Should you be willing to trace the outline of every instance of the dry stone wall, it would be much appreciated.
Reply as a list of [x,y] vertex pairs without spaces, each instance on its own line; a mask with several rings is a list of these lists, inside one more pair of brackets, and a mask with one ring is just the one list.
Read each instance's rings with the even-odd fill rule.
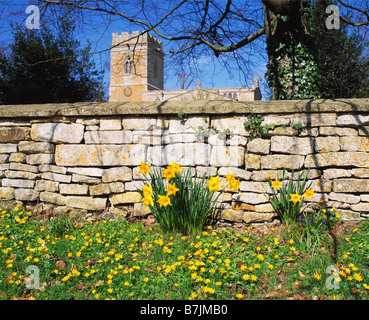
[[[205,172],[225,178],[228,173],[233,173],[240,182],[240,188],[237,192],[226,190],[220,199],[223,207],[220,218],[225,220],[248,223],[270,221],[274,216],[272,208],[265,195],[271,192],[267,183],[268,177],[282,176],[283,167],[288,170],[287,178],[292,169],[299,171],[310,168],[308,179],[317,194],[308,202],[312,206],[335,207],[344,219],[358,219],[369,216],[369,99],[339,101],[279,101],[231,102],[217,101],[122,103],[94,103],[16,106],[1,106],[0,111],[0,199],[21,201],[28,204],[42,203],[54,206],[55,214],[93,214],[103,211],[107,216],[125,215],[128,211],[137,216],[146,215],[150,211],[142,204],[137,188],[143,188],[144,180],[137,167],[142,162],[151,164],[156,167],[164,167],[172,162],[178,163],[183,167],[191,166],[193,175],[199,177]],[[260,138],[252,139],[244,124],[249,113],[262,114],[264,119],[262,124],[276,125]],[[304,131],[293,129],[294,125],[301,123]],[[179,112],[186,113],[182,120],[178,116]]]

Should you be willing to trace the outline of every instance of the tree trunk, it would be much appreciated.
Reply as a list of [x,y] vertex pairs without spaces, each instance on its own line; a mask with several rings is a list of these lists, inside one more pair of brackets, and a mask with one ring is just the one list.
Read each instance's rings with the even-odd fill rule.
[[305,11],[308,10],[304,5],[305,0],[294,1],[292,0],[263,0],[264,14],[264,24],[266,36],[267,50],[269,59],[267,69],[267,79],[272,91],[274,99],[311,99],[319,97],[318,82],[319,84],[319,74],[314,53],[314,45],[309,35],[307,24],[305,18]]

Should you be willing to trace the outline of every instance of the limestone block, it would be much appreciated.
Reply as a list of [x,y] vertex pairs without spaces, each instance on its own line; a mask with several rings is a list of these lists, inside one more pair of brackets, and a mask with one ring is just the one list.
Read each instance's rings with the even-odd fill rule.
[[7,154],[0,154],[0,163],[3,163],[8,162],[9,158],[9,155]]
[[[219,130],[223,131],[228,129],[234,133],[236,135],[249,136],[249,132],[247,131],[243,123],[248,121],[247,117],[245,116],[240,117],[240,116],[227,117],[223,116],[220,117],[214,116],[211,122],[212,126],[218,130]],[[204,126],[204,128],[206,127],[208,126]]]
[[362,179],[346,178],[344,179],[334,179],[333,182],[333,191],[339,193],[364,192],[369,192],[369,179]]
[[125,190],[128,191],[137,191],[137,189],[142,189],[144,187],[145,183],[142,181],[132,181],[130,182],[126,182],[125,185]]
[[9,165],[9,169],[12,170],[26,171],[36,173],[40,172],[37,166],[27,165],[28,164],[14,163],[10,163]]
[[57,143],[80,143],[83,138],[84,129],[84,125],[75,123],[70,124],[62,123],[33,123],[31,130],[31,139],[35,141],[43,141]]
[[[164,161],[164,146],[149,146],[147,152],[147,163],[148,163],[155,166],[162,166],[165,164]],[[178,159],[179,161],[179,156]]]
[[122,122],[120,118],[115,118],[117,119],[101,119],[100,122],[100,130],[121,130],[122,128]]
[[44,142],[24,141],[20,141],[18,145],[18,148],[20,152],[29,153],[54,153],[54,149],[55,149],[53,144],[48,142]]
[[8,170],[10,166],[10,164],[9,163],[1,164],[0,162],[0,170],[3,171],[4,170]]
[[220,213],[220,217],[218,218],[222,219],[235,222],[242,222],[244,213],[243,210],[236,210],[229,208],[231,209],[226,209],[221,211]]
[[169,123],[169,133],[194,133],[198,132],[199,128],[199,127],[203,127],[204,129],[208,127],[209,119],[208,117],[201,117],[193,116],[193,117],[186,119],[171,119]]
[[168,129],[163,132],[162,139],[162,143],[164,144],[177,143],[184,143],[201,142],[201,141],[200,137],[198,137],[193,133],[170,133]]
[[[343,220],[359,220],[361,219],[360,214],[360,212],[355,212],[351,210],[347,210],[337,209],[336,213],[337,212]],[[359,204],[355,205],[350,206],[353,207],[354,207],[353,210],[358,211],[367,211],[368,207],[365,203],[364,206],[363,206]],[[365,209],[367,210],[355,210],[354,208]]]
[[360,201],[365,202],[369,202],[369,194],[360,194]]
[[272,213],[251,212],[250,212],[244,212],[243,218],[243,222],[245,223],[249,223],[266,222],[271,221],[274,217],[275,215]]
[[32,165],[49,164],[54,162],[54,154],[46,154],[40,153],[42,154],[30,154],[26,156],[26,163]]
[[35,181],[31,180],[12,179],[5,178],[3,179],[2,180],[2,186],[4,187],[8,187],[25,188],[33,188],[35,184]]
[[78,124],[82,124],[88,126],[100,125],[99,124],[99,120],[97,119],[77,119],[76,122]]
[[84,135],[85,143],[88,144],[127,144],[132,143],[132,132],[130,131],[125,130],[123,131],[86,131]]
[[310,202],[314,202],[323,203],[327,204],[329,202],[328,195],[327,193],[319,193],[319,192],[314,194],[313,198],[309,199],[305,199],[305,201]]
[[56,164],[60,166],[111,166],[138,165],[142,162],[146,162],[146,154],[147,146],[142,144],[137,144],[133,145],[130,144],[126,145],[56,145],[55,160]]
[[296,155],[297,154],[302,155],[306,155],[314,152],[314,142],[313,138],[308,137],[304,138],[297,137],[283,136],[273,136],[271,139],[271,152],[278,152]]
[[265,203],[267,204],[259,204],[254,206],[255,208],[255,212],[262,212],[269,213],[274,211],[274,210],[273,206],[269,203]]
[[278,126],[282,125],[287,126],[290,124],[290,120],[288,117],[278,116],[279,117],[273,116],[264,116],[264,118],[261,124],[262,126],[267,125],[274,125]]
[[[3,200],[7,200],[14,199],[14,188],[8,187],[0,187],[0,199]],[[31,188],[30,190],[32,190]]]
[[358,134],[357,130],[352,128],[331,127],[330,127],[320,127],[319,130],[319,134],[322,136],[357,136]]
[[102,179],[103,182],[122,181],[128,181],[132,180],[132,171],[130,168],[126,167],[116,167],[112,168],[103,170]]
[[113,205],[120,204],[133,203],[140,202],[142,198],[139,192],[126,192],[124,193],[118,194],[110,196],[109,199],[110,203]]
[[240,184],[240,191],[254,192],[257,193],[272,193],[272,191],[270,188],[269,184],[266,182],[245,181],[244,181],[241,181]]
[[[363,126],[359,127],[359,135],[362,136],[369,136],[369,126]],[[352,130],[354,130],[353,128]]]
[[[283,175],[283,170],[261,170],[259,171],[254,171],[253,170],[251,179],[255,181],[268,181],[269,178],[273,180],[277,178],[282,179]],[[290,175],[291,175],[290,172],[286,171],[285,172],[285,179],[289,179]]]
[[322,192],[330,192],[332,189],[332,181],[319,179],[314,179],[316,180],[307,180],[306,185],[308,187],[310,185],[309,189],[313,189],[314,191],[319,193]]
[[252,172],[235,167],[220,167],[218,170],[218,174],[221,176],[225,176],[229,174],[233,174],[236,179],[245,180],[249,180],[252,175]]
[[291,127],[295,125],[296,124],[300,123],[304,126],[312,127],[335,126],[338,121],[336,114],[325,113],[309,114],[295,114],[291,116],[291,120],[290,125]]
[[140,118],[124,118],[122,119],[122,123],[123,129],[128,130],[150,130],[155,128],[160,127],[160,123],[154,118],[144,118],[138,117]]
[[329,192],[328,198],[331,200],[347,203],[351,204],[355,204],[359,202],[360,202],[361,198],[362,197],[354,195],[343,193],[339,193],[331,192],[330,194]]
[[0,153],[14,153],[18,152],[18,144],[6,143],[8,144],[0,144]]
[[99,178],[82,175],[77,174],[73,173],[72,176],[72,182],[80,183],[93,184],[97,184],[101,183],[101,179]]
[[[365,212],[369,212],[369,203],[361,202],[362,203],[354,204],[350,206],[352,210],[356,211]],[[355,218],[359,218],[359,216],[355,216],[357,217],[353,217]]]
[[270,148],[270,140],[266,139],[257,138],[253,140],[248,142],[247,146],[247,150],[250,152],[257,154],[261,154],[266,155],[264,154],[269,154]]
[[88,185],[86,184],[64,184],[60,183],[59,185],[59,189],[61,194],[76,195],[87,195],[88,193]]
[[244,165],[245,161],[245,148],[241,146],[213,146],[211,150],[210,160],[210,164],[214,166],[234,166],[239,167]]
[[44,172],[41,174],[41,178],[46,180],[50,180],[59,182],[70,183],[72,178],[70,175],[56,174],[58,173],[48,172]]
[[5,176],[10,179],[25,179],[34,180],[40,177],[40,174],[33,173],[29,172],[19,171],[6,170],[5,172]]
[[95,198],[84,196],[67,196],[65,197],[66,201],[66,206],[76,208],[90,210],[96,211],[94,210],[104,210],[106,207],[107,198]]
[[315,152],[333,152],[338,151],[340,150],[340,146],[339,137],[334,136],[330,136],[328,137],[316,137],[315,139],[315,143],[314,148],[315,146]]
[[125,191],[124,184],[120,182],[111,182],[113,183],[108,183],[93,185],[89,186],[89,191],[90,195],[96,195],[94,196],[101,195],[108,195],[112,193],[121,193]]
[[319,154],[307,155],[305,159],[305,167],[315,168],[316,167],[334,166],[341,167],[346,166],[365,167],[369,167],[369,153],[361,152],[328,152],[323,154]]
[[56,193],[45,191],[44,192],[40,192],[40,201],[45,202],[51,203],[62,206],[66,204],[66,197],[59,194],[60,193]]
[[361,136],[343,136],[345,137],[340,137],[340,141],[341,149],[344,151],[364,151],[368,152],[369,150],[369,137]]
[[245,193],[242,193],[234,194],[232,197],[233,200],[247,203],[252,204],[254,204],[265,203],[269,201],[267,197],[264,194],[260,193],[256,193],[249,192]]
[[260,169],[261,164],[260,162],[261,156],[259,155],[246,153],[245,156],[245,169],[249,170],[252,169]]
[[134,212],[134,216],[144,216],[150,214],[151,212],[150,208],[143,203],[141,202],[137,203],[134,203],[134,209],[133,207]]
[[38,167],[40,172],[52,172],[62,174],[66,174],[67,170],[67,169],[68,168],[59,166],[47,164],[43,164]]
[[279,168],[297,169],[302,168],[302,167],[304,163],[304,156],[298,155],[282,155],[275,154],[271,155],[261,156],[261,169],[281,169]]
[[59,191],[59,182],[57,182],[49,180],[37,180],[35,186],[35,190],[38,191],[44,191],[55,192]]
[[85,129],[87,131],[99,131],[100,127],[99,129],[99,126],[95,125],[91,126],[93,125],[89,126],[86,126]]
[[357,115],[342,115],[337,117],[337,126],[357,126],[368,125],[369,123],[369,116]]
[[216,176],[217,174],[217,168],[215,167],[207,167],[199,166],[197,167],[196,168],[196,176],[199,177],[203,177],[204,174],[207,174],[209,176]]
[[26,161],[26,155],[23,153],[17,152],[19,153],[11,153],[9,157],[9,162],[16,162],[25,163]]
[[369,169],[363,168],[354,168],[350,171],[352,171],[352,175],[355,177],[362,178],[369,178]]
[[62,206],[56,206],[55,208],[54,206],[53,212],[54,216],[59,217],[67,217],[72,219],[74,218],[78,219],[83,217],[87,214],[87,210],[83,209],[71,208],[72,207]]
[[28,139],[29,138],[30,128],[24,127],[0,127],[0,143],[5,143],[16,142]]
[[231,205],[232,209],[237,210],[254,211],[255,211],[255,206],[246,203],[234,201],[232,201]]
[[[323,177],[324,180],[331,180],[335,178],[350,177],[354,174],[353,173],[352,170],[349,170],[337,168],[338,169],[334,168],[330,169],[327,169],[322,172],[324,172]],[[369,169],[364,169],[368,171],[368,178],[369,176]]]
[[40,192],[39,194],[39,192],[34,190],[35,189],[24,189],[20,188],[22,189],[15,189],[14,192],[14,196],[16,200],[23,201],[34,201],[38,200]]
[[89,168],[83,167],[70,167],[72,168],[68,168],[67,171],[69,173],[75,173],[81,175],[91,176],[98,177],[102,177],[103,173],[104,173],[104,169],[100,168],[88,167]]
[[162,138],[161,136],[145,135],[140,135],[134,134],[132,140],[133,143],[138,143],[152,145],[161,145],[162,143]]
[[[162,165],[168,165],[172,163],[170,162],[178,163],[182,166],[186,166],[205,165],[209,165],[210,157],[210,145],[203,143],[177,143],[164,146],[162,156]],[[160,164],[152,163],[155,165],[159,165]],[[157,157],[161,157],[158,154]]]

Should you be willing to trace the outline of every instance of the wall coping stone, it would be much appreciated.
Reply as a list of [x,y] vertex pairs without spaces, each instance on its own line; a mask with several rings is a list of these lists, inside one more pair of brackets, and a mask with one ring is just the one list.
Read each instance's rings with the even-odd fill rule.
[[365,98],[363,99],[342,99],[328,100],[324,99],[312,100],[290,100],[268,101],[264,100],[254,101],[218,101],[214,100],[210,101],[203,100],[185,101],[159,101],[131,102],[90,102],[68,103],[35,104],[21,105],[4,105],[0,106],[0,119],[7,118],[24,118],[57,117],[92,116],[121,115],[177,115],[179,111],[189,114],[247,114],[251,113],[264,114],[293,113],[312,113],[341,112],[345,113],[350,112],[369,112],[369,99]]

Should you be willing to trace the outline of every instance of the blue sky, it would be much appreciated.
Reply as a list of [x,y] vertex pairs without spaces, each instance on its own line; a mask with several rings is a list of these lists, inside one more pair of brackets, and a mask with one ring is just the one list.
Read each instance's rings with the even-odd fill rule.
[[[96,52],[93,56],[96,66],[105,70],[104,82],[109,83],[110,72],[109,67],[110,55],[109,51],[105,51],[111,44],[113,32],[119,33],[127,31],[144,31],[138,27],[132,26],[121,18],[116,18],[112,17],[107,28],[107,22],[98,15],[91,15],[89,18],[80,23],[76,30],[76,39],[80,41],[81,46],[85,46],[89,41],[92,45],[91,52]],[[189,88],[196,88],[196,81],[200,81],[203,88],[216,88],[233,87],[252,86],[254,76],[258,76],[261,82],[264,78],[264,74],[266,70],[266,60],[259,57],[253,57],[256,67],[251,70],[250,81],[247,83],[239,79],[237,72],[230,73],[225,70],[221,60],[216,58],[212,53],[208,55],[199,57],[197,61],[197,65],[202,73],[201,78],[192,78],[192,82]],[[10,23],[19,23],[26,28],[26,18],[29,16],[25,13],[27,6],[35,3],[35,1],[7,0],[9,1],[0,1],[2,5],[0,24],[0,47],[5,48],[11,43],[12,39]],[[169,50],[173,47],[167,40],[159,39],[163,41],[163,48],[165,55],[165,78],[164,89],[180,89],[180,82],[175,70],[167,67],[170,60]],[[41,13],[40,25],[46,22]]]
[[[202,74],[201,78],[192,78],[192,82],[190,88],[195,88],[197,81],[200,81],[203,88],[218,88],[233,87],[252,86],[254,77],[258,75],[262,92],[263,98],[267,98],[267,93],[264,76],[266,69],[267,60],[265,46],[265,35],[258,39],[258,47],[248,45],[240,52],[251,59],[253,65],[248,65],[249,69],[247,72],[248,78],[247,82],[239,76],[236,64],[230,71],[225,69],[221,59],[226,59],[231,55],[223,54],[218,60],[211,52],[201,56],[195,61]],[[106,16],[102,16],[101,13],[93,13],[82,17],[78,22],[75,35],[76,39],[80,41],[81,46],[85,46],[89,41],[92,45],[91,51],[95,52],[92,56],[97,68],[105,70],[104,82],[108,85],[110,74],[109,66],[110,56],[109,47],[111,44],[113,32],[120,33],[122,32],[143,31],[143,29],[132,25],[120,17]],[[25,12],[28,5],[35,3],[35,0],[6,0],[0,0],[0,47],[5,48],[11,43],[12,39],[10,23],[15,22],[23,24],[26,29],[25,21],[28,15]],[[159,39],[163,41],[163,48],[165,55],[165,78],[164,89],[180,89],[180,83],[175,69],[167,67],[170,61],[169,51],[174,45],[166,40]],[[41,15],[40,24],[48,24],[47,17]],[[256,7],[261,5],[261,0],[250,2]]]

